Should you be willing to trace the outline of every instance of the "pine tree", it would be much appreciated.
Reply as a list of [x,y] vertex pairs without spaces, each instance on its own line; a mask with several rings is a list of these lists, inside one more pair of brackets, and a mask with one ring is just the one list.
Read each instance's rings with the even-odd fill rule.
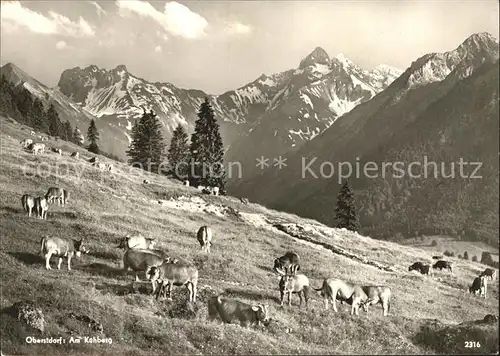
[[63,128],[61,136],[62,139],[66,141],[71,142],[73,141],[73,130],[69,121],[67,121],[63,123]]
[[72,142],[80,146],[82,146],[84,142],[84,137],[80,130],[79,130],[78,126],[76,126],[73,132],[72,137]]
[[336,213],[335,219],[337,228],[345,228],[352,231],[359,231],[359,223],[356,210],[354,194],[347,180],[342,187],[338,195],[337,199],[337,203],[335,211]]
[[127,152],[129,159],[129,164],[134,165],[140,165],[144,169],[159,173],[159,166],[161,163],[163,158],[165,147],[161,130],[162,127],[155,113],[151,110],[150,112],[144,112],[143,116],[137,121],[135,123],[132,129],[132,141]]
[[30,120],[33,127],[38,130],[45,133],[49,133],[49,123],[48,112],[46,113],[42,102],[40,99],[36,98],[33,103],[31,115]]
[[467,260],[469,259],[468,253],[469,252],[465,251],[463,257],[466,261]]
[[94,119],[93,121],[92,119],[87,132],[87,138],[89,142],[89,144],[87,148],[90,152],[97,154],[99,154],[100,150],[99,149],[98,143],[97,143],[99,139],[99,135]]
[[223,163],[224,149],[222,139],[219,130],[219,126],[215,118],[214,112],[207,97],[201,105],[195,125],[195,130],[191,138],[191,143],[190,150],[192,162],[194,166],[193,173],[190,169],[190,180],[193,185],[200,185],[218,187],[222,193],[225,191],[225,181],[226,177]]
[[168,150],[167,158],[169,163],[169,169],[168,173],[173,174],[175,178],[180,179],[178,180],[184,179],[187,177],[189,170],[188,163],[189,165],[189,149],[188,136],[183,126],[179,124],[173,133],[170,146]]
[[48,133],[52,136],[61,136],[62,128],[62,123],[56,110],[53,104],[52,103],[46,113],[48,124]]

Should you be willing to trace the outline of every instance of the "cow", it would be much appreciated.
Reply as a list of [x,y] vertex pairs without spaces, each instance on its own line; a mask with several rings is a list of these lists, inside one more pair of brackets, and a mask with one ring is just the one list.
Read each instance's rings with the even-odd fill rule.
[[212,230],[207,226],[204,226],[200,227],[197,233],[197,239],[200,244],[202,251],[205,252],[210,253],[210,249],[212,244]]
[[99,161],[98,157],[93,157],[89,159],[88,162],[90,163],[94,163],[99,162]]
[[330,302],[333,304],[334,311],[337,312],[336,303],[336,299],[340,299],[342,301],[346,301],[350,300],[352,306],[351,309],[351,315],[354,314],[358,315],[359,306],[363,305],[368,299],[368,297],[361,286],[357,285],[337,279],[331,278],[323,280],[323,285],[319,288],[315,290],[324,298],[325,308],[327,310]]
[[31,136],[35,136],[36,135],[35,131],[31,130],[30,132]]
[[473,294],[477,295],[478,293],[486,299],[487,285],[487,276],[483,275],[479,276],[474,279],[472,284],[469,288],[469,293],[473,293]]
[[93,165],[91,166],[98,168],[100,170],[104,170],[105,168],[105,164],[103,163],[95,162],[91,164]]
[[45,258],[45,267],[47,270],[51,270],[50,263],[50,259],[52,255],[57,256],[59,259],[57,267],[59,271],[62,263],[63,257],[67,258],[68,267],[68,271],[71,271],[71,260],[73,256],[80,257],[82,252],[86,253],[90,252],[83,246],[83,244],[85,237],[79,240],[73,240],[56,237],[43,236],[40,242],[41,244],[41,253]]
[[[156,298],[157,300],[165,287],[168,291],[168,298],[171,299],[172,285],[179,286],[185,285],[189,291],[189,302],[196,303],[198,276],[198,270],[193,266],[182,263],[173,263],[165,261],[162,265],[151,267],[147,273],[148,278],[152,284],[153,290],[152,294],[156,294]],[[156,286],[157,280],[160,284]]]
[[45,151],[45,144],[41,143],[32,143],[28,148],[32,153],[36,155],[36,154],[41,153],[43,154]]
[[58,155],[62,155],[62,150],[59,148],[52,147],[51,150],[51,151],[60,154]]
[[310,287],[308,278],[302,274],[294,274],[292,275],[288,274],[281,277],[279,284],[280,294],[280,303],[283,307],[285,293],[287,296],[288,305],[291,306],[291,299],[292,293],[296,293],[299,295],[300,301],[299,307],[301,307],[303,298],[304,297],[306,309],[308,301],[310,292]]
[[409,266],[408,271],[412,271],[415,270],[419,272],[424,275],[430,275],[431,271],[430,265],[420,262],[416,262]]
[[479,275],[482,276],[486,276],[487,278],[488,279],[492,281],[496,279],[496,270],[495,270],[491,268],[487,268]]
[[120,240],[120,245],[119,243],[118,248],[127,249],[146,249],[151,250],[153,249],[155,244],[156,244],[156,240],[153,238],[147,238],[141,235],[132,236],[130,235],[126,235],[125,237]]
[[151,182],[149,180],[145,179],[143,180],[143,184],[148,184]]
[[[21,199],[21,201],[23,208],[28,214],[29,217],[31,217],[32,212],[35,207],[35,197],[32,196],[27,194],[24,194]],[[36,208],[35,211],[36,213]]]
[[274,260],[274,265],[273,270],[277,273],[283,276],[287,274],[287,273],[292,274],[296,274],[300,269],[299,261],[300,262],[298,254],[294,252],[289,251],[284,255]]
[[199,185],[197,186],[197,190],[204,192],[203,191],[207,188],[205,186]]
[[233,321],[239,321],[241,326],[247,327],[252,324],[260,325],[261,323],[267,326],[270,320],[268,316],[268,306],[263,304],[253,305],[245,303],[236,299],[228,298],[224,298],[219,295],[210,298],[207,303],[208,307],[208,317],[210,321],[220,318],[225,323],[230,323]]
[[368,312],[368,306],[374,304],[381,303],[383,308],[383,316],[387,316],[390,309],[390,305],[391,293],[392,295],[390,288],[385,286],[362,286],[362,289],[367,296],[369,296],[367,300],[362,302],[361,305],[366,312]]
[[434,269],[440,269],[438,270],[446,269],[450,271],[451,274],[452,270],[452,263],[448,261],[440,260],[439,260],[431,267]]
[[219,191],[220,191],[219,187],[212,187],[212,194],[217,196],[219,195]]
[[190,185],[190,184],[189,180],[185,180],[184,182],[184,186],[185,186],[189,187]]
[[44,197],[36,197],[34,202],[35,204],[35,210],[37,213],[37,217],[40,219],[47,219],[48,205],[47,199]]
[[111,172],[113,169],[113,165],[111,164],[105,164],[104,169],[106,171],[107,171]]
[[25,139],[20,142],[20,143],[22,147],[26,149],[27,148],[32,144],[33,144],[33,140],[31,139]]
[[145,249],[141,249],[131,248],[126,251],[123,258],[123,270],[126,274],[129,268],[135,272],[135,280],[139,282],[138,272],[145,272],[146,279],[148,279],[148,272],[152,267],[159,266],[164,262],[166,256],[161,256],[152,252],[151,250]]
[[70,156],[77,159],[79,158],[79,152],[72,152]]
[[50,187],[47,192],[45,196],[45,199],[46,197],[48,203],[53,203],[56,199],[58,203],[58,204],[63,206],[68,202],[70,193],[65,189],[57,187]]
[[437,256],[432,256],[432,259],[438,260],[443,258],[443,256],[439,256],[435,255]]

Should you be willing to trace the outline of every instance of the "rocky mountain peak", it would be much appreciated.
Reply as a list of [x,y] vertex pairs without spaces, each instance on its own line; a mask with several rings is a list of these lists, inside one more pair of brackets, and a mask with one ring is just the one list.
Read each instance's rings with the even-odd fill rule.
[[299,69],[303,69],[309,66],[317,64],[329,64],[330,60],[330,58],[328,54],[324,49],[320,47],[316,47],[313,51],[300,62]]

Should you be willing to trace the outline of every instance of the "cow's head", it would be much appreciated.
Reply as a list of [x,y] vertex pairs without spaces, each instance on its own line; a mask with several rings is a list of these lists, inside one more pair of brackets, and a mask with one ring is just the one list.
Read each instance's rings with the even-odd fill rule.
[[118,246],[117,247],[122,249],[126,249],[127,247],[127,243],[130,237],[130,235],[126,235],[128,236],[123,237],[120,241]]
[[90,252],[84,245],[85,236],[81,240],[77,241],[75,241],[75,253],[77,257],[80,257],[82,253],[87,254]]
[[155,243],[156,245],[156,240],[153,238],[145,238],[147,248],[150,249],[154,249]]
[[154,266],[152,267],[150,267],[149,270],[146,271],[146,276],[148,280],[153,281],[157,280],[159,277],[159,275],[160,271],[158,267]]
[[255,312],[257,320],[265,325],[268,325],[270,320],[269,321],[268,310],[268,306],[266,305],[260,304],[256,306],[252,306],[252,310]]

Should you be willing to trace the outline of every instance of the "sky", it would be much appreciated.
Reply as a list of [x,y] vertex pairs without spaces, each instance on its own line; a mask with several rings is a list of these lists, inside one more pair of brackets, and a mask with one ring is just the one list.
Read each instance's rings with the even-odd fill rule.
[[1,19],[0,58],[1,66],[11,61],[47,86],[55,86],[64,70],[93,64],[110,70],[123,63],[130,73],[152,82],[169,82],[181,88],[199,89],[211,94],[218,94],[240,87],[264,74],[271,74],[298,67],[300,61],[319,45],[332,57],[341,53],[365,69],[370,69],[382,63],[404,70],[417,58],[427,53],[453,50],[473,33],[488,32],[498,39],[499,27],[499,2],[495,0],[437,0],[305,1],[151,1],[128,0],[106,1],[1,1],[0,11]]

